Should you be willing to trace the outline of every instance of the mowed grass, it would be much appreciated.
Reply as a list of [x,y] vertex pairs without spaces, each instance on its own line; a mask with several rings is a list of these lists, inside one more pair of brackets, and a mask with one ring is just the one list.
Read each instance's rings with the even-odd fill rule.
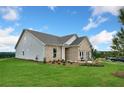
[[114,64],[110,62],[104,62],[105,67],[92,67],[78,66],[70,65],[66,66],[54,64],[48,64],[38,63],[31,61],[17,59],[13,58],[8,58],[10,59],[0,59],[0,86],[5,86],[16,87],[20,86],[27,87],[25,86],[32,87],[30,86],[37,87],[67,87],[65,86],[71,87],[75,86],[76,87],[85,87],[89,86],[93,87],[106,86],[123,86],[124,88],[124,78],[119,78],[112,75],[112,72],[119,71],[124,71],[124,64],[122,63],[116,63]]

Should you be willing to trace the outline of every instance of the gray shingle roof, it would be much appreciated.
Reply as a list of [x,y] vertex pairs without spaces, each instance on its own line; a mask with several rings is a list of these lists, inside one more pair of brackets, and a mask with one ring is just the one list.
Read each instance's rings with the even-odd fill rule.
[[75,36],[78,38],[76,40],[71,43],[71,45],[76,45],[80,44],[80,43],[84,38],[88,38],[86,36],[82,37],[79,37],[75,34],[68,35],[64,36],[61,37],[49,34],[44,33],[31,30],[27,29],[24,29],[15,47],[16,48],[21,38],[25,31],[27,31],[33,34],[33,35],[44,43],[48,45],[62,45],[63,44],[71,38],[71,37]]
[[73,36],[77,34],[73,34],[65,36],[60,37],[58,36],[48,34],[40,32],[38,32],[30,30],[25,30],[28,31],[38,38],[40,40],[46,44],[48,44],[53,45],[51,44],[62,45],[63,44],[69,39]]
[[83,37],[79,37],[74,41],[70,44],[72,45],[76,45],[80,44],[81,41],[85,38],[86,38],[84,35]]
[[[40,40],[46,44],[59,44],[59,37],[53,35],[47,34],[41,32],[31,31],[33,30],[28,30],[30,33],[31,33]],[[27,31],[27,30],[26,30],[26,31]]]
[[63,44],[73,36],[79,37],[75,34],[70,34],[72,35],[68,35],[60,37],[59,42]]

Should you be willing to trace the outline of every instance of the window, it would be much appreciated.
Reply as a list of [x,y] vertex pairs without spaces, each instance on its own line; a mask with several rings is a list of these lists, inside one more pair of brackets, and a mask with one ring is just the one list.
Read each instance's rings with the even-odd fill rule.
[[80,58],[83,59],[83,51],[80,51]]
[[53,48],[53,58],[56,58],[57,53],[57,49],[55,48]]
[[90,52],[86,52],[86,56],[89,61],[90,58]]
[[83,51],[82,53],[82,57],[81,57],[83,60]]
[[81,50],[80,52],[80,58],[82,55]]
[[91,59],[91,52],[88,52],[88,59]]
[[22,55],[24,56],[24,51],[22,51]]

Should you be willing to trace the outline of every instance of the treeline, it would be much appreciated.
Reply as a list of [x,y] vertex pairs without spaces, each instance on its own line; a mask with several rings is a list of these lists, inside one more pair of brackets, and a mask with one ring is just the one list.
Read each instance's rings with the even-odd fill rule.
[[15,57],[15,52],[0,52],[0,58],[8,58]]
[[93,59],[100,58],[113,57],[118,57],[117,53],[116,53],[112,51],[100,51],[94,50],[92,56],[93,54],[93,58],[95,58]]

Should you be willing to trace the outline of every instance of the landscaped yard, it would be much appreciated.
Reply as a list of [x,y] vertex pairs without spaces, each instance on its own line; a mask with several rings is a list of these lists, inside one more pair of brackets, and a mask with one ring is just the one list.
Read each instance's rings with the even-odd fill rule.
[[104,67],[96,67],[78,66],[70,65],[66,66],[54,64],[50,64],[36,63],[32,61],[21,60],[12,58],[8,59],[0,59],[0,86],[53,86],[51,87],[58,86],[79,86],[83,87],[84,86],[123,86],[124,88],[124,78],[119,78],[112,75],[112,72],[120,71],[124,71],[124,63],[120,63],[104,62]]

